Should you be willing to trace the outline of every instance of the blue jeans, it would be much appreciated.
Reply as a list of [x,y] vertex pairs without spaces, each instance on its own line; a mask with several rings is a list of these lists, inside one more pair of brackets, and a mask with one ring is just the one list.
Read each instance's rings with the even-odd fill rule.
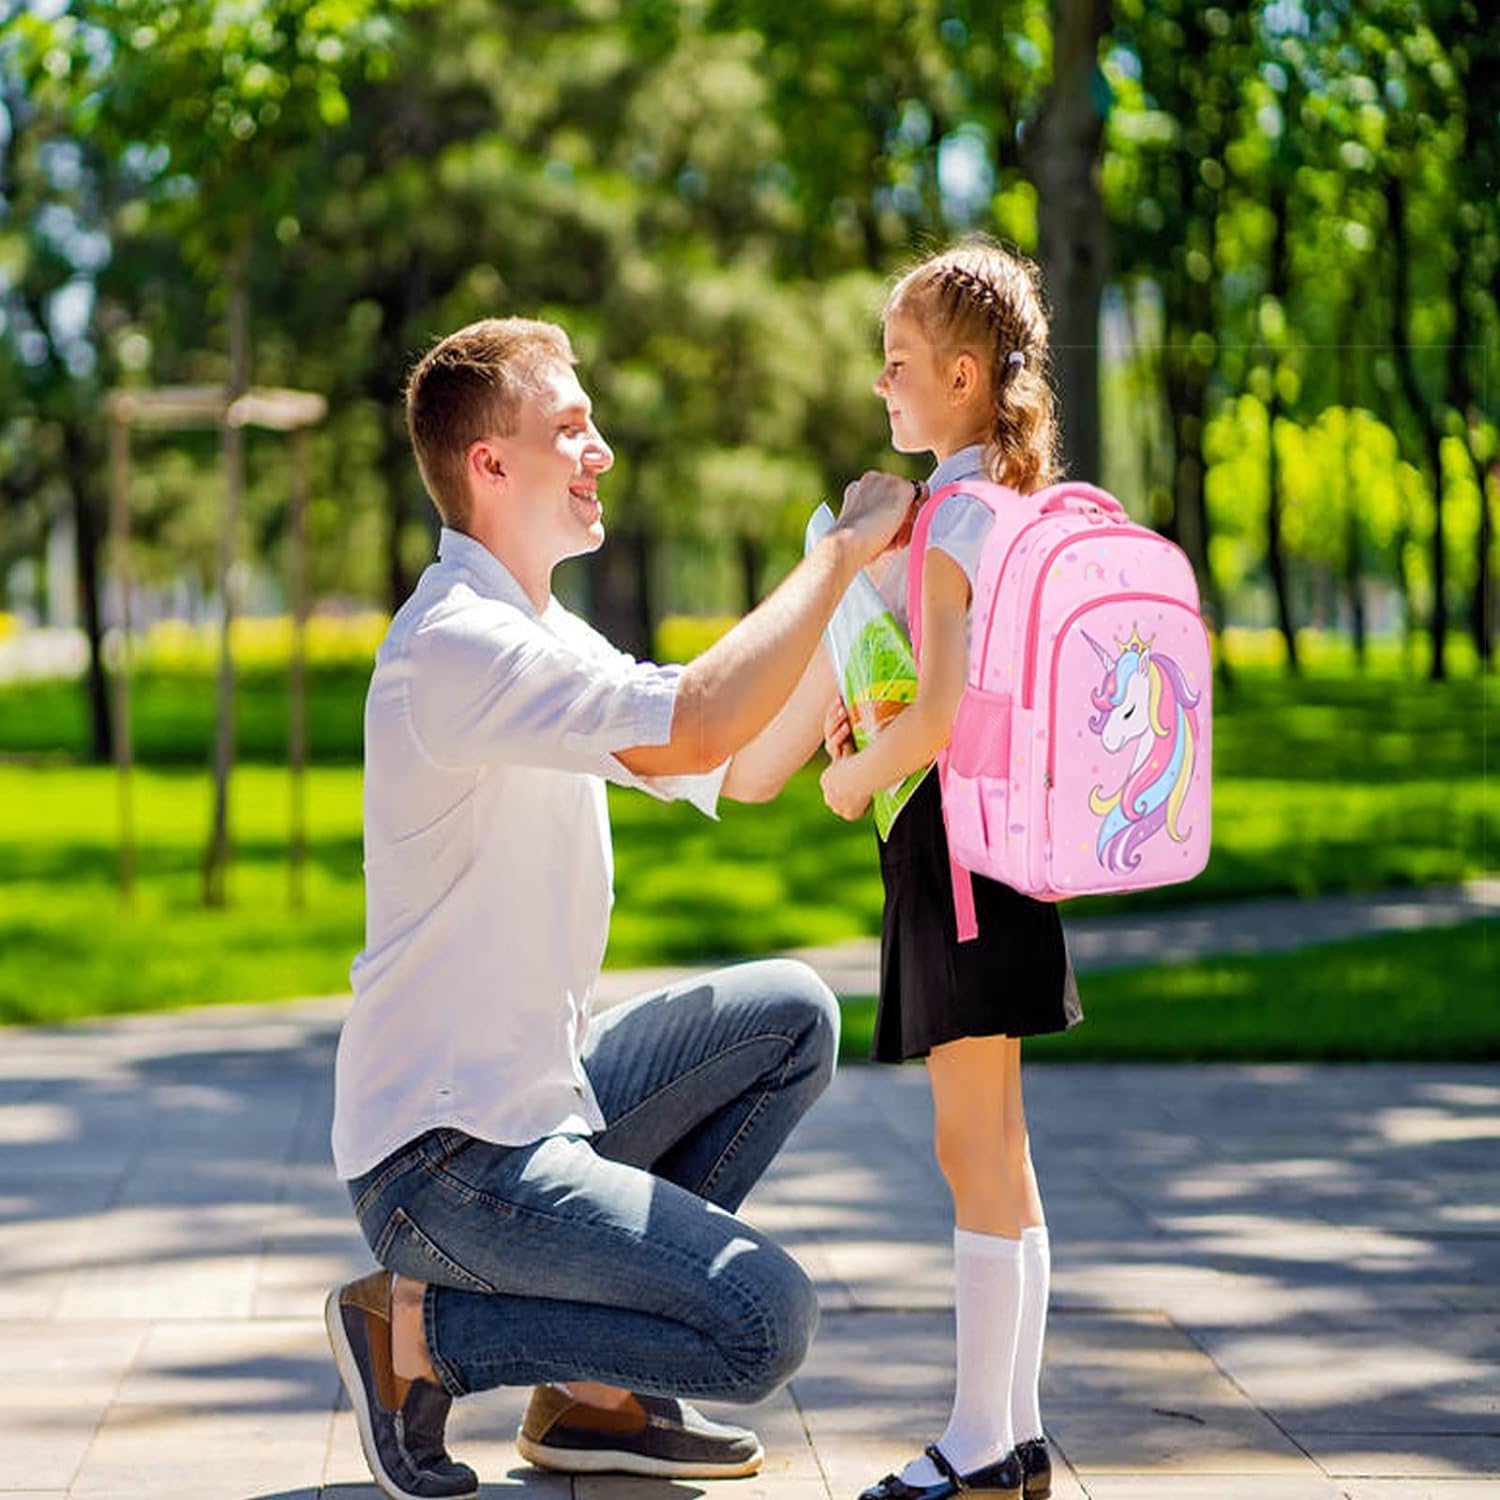
[[608,1010],[593,1022],[583,1060],[608,1126],[591,1137],[553,1135],[519,1147],[498,1146],[445,1127],[422,1135],[349,1184],[360,1225],[381,1266],[426,1283],[425,1326],[432,1364],[450,1394],[501,1386],[587,1378],[647,1393],[754,1401],[770,1393],[802,1363],[818,1319],[815,1290],[794,1260],[734,1212],[834,1072],[839,1012],[828,987],[804,964],[769,959],[719,971]]

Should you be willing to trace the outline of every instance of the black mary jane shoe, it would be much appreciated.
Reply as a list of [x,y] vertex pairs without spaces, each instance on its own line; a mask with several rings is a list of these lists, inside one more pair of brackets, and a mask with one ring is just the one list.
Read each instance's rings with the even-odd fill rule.
[[1052,1466],[1045,1438],[1036,1438],[1018,1444],[1016,1451],[1022,1465],[1025,1500],[1049,1500],[1052,1492]]
[[961,1476],[935,1444],[926,1446],[924,1451],[942,1476],[936,1483],[927,1486],[911,1485],[894,1472],[861,1493],[858,1500],[949,1500],[962,1493],[987,1496],[997,1500],[1022,1500],[1024,1473],[1021,1461],[1015,1449],[996,1462]]

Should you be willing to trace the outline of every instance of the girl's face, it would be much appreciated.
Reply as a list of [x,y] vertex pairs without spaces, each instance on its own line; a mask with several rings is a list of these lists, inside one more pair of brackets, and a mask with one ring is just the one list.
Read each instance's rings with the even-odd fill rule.
[[892,447],[902,453],[934,452],[940,461],[963,446],[969,439],[958,440],[958,429],[964,425],[963,402],[956,401],[951,372],[927,338],[918,320],[899,309],[887,318],[884,331],[884,366],[873,391],[885,401],[891,426]]

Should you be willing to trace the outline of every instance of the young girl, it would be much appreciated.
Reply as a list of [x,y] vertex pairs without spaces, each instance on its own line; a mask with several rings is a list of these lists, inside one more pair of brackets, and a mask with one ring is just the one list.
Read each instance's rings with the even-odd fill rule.
[[[960,1487],[1040,1500],[1050,1493],[1050,1467],[1038,1407],[1038,1383],[1048,1294],[1049,1246],[1021,1100],[1020,1037],[1068,1029],[1082,1018],[1057,909],[975,876],[978,939],[959,943],[937,773],[925,779],[879,851],[886,896],[874,1058],[888,1063],[926,1056],[935,1109],[935,1147],[955,1204],[956,1395],[948,1426],[924,1456],[867,1490],[861,1500],[940,1500]],[[1033,267],[989,242],[971,242],[922,263],[895,286],[884,315],[885,366],[875,388],[886,404],[897,451],[934,454],[929,492],[970,478],[987,478],[1028,493],[1057,478],[1055,415],[1046,373],[1047,324]],[[829,807],[845,819],[862,816],[874,792],[931,763],[948,742],[968,671],[969,608],[980,554],[993,517],[981,501],[958,492],[939,502],[922,567],[923,640],[916,702],[863,751],[854,752],[847,715],[837,699],[828,712],[825,741],[832,758],[821,783]],[[897,554],[886,569],[881,589],[898,618],[906,619],[907,558]]]
[[[874,1060],[894,1063],[925,1056],[934,1099],[936,1155],[954,1198],[957,1383],[949,1424],[924,1455],[866,1490],[859,1500],[946,1500],[961,1488],[1035,1500],[1051,1494],[1051,1468],[1039,1414],[1038,1389],[1050,1270],[1048,1236],[1026,1131],[1020,1075],[1020,1037],[1067,1030],[1082,1018],[1057,909],[975,875],[978,938],[959,943],[938,777],[934,771],[902,810],[879,852],[886,895]],[[1045,370],[1049,334],[1034,267],[987,241],[969,241],[916,267],[896,285],[884,313],[885,365],[874,390],[885,400],[897,451],[935,455],[928,491],[984,477],[1029,493],[1057,478],[1055,412]],[[948,742],[967,674],[969,613],[975,571],[993,517],[982,502],[959,491],[938,503],[922,568],[923,642],[916,699],[864,751],[854,752],[849,722],[826,657],[821,652],[777,720],[733,761],[738,796],[770,797],[817,745],[808,719],[827,703],[823,737],[831,759],[821,781],[829,808],[849,820],[863,816],[874,792],[931,763]],[[906,624],[908,551],[889,554],[878,582],[893,612]]]

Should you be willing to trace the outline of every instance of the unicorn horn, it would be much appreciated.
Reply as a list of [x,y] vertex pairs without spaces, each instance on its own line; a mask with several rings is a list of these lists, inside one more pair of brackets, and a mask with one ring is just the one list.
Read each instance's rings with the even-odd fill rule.
[[1107,670],[1113,668],[1116,660],[1086,632],[1081,632],[1084,638],[1094,650],[1102,664]]

